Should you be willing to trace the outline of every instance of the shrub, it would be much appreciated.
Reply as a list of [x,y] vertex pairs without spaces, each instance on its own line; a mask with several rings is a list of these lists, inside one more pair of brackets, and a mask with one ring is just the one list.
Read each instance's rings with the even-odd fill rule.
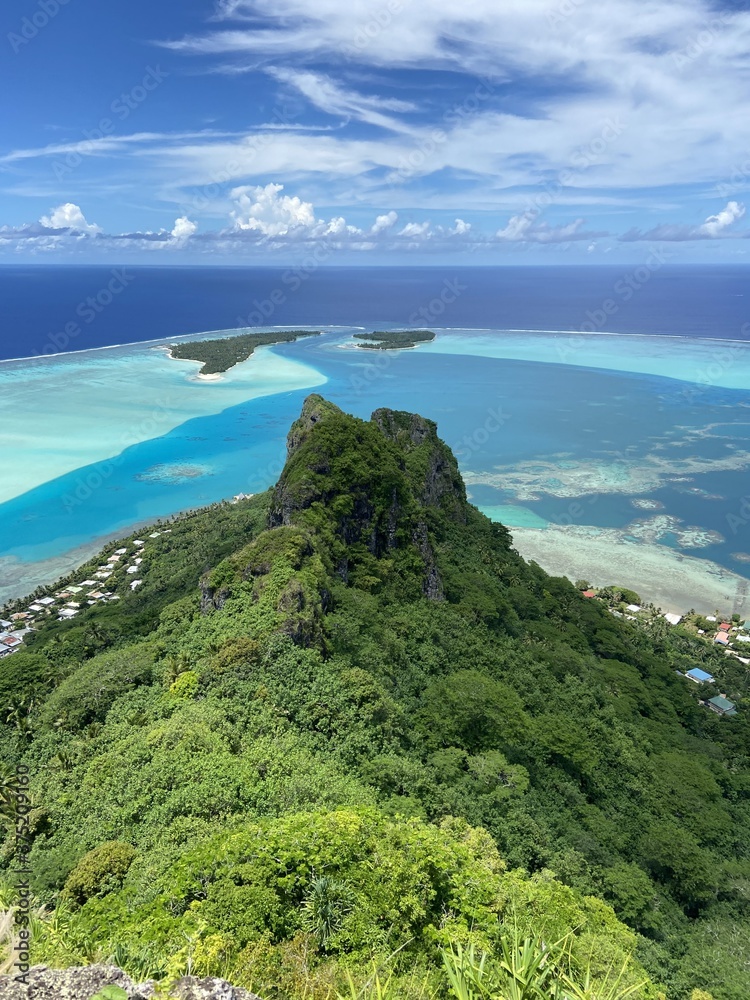
[[120,888],[137,852],[131,845],[117,841],[109,841],[94,849],[84,856],[68,877],[64,891],[66,895],[80,905],[93,898],[104,896]]

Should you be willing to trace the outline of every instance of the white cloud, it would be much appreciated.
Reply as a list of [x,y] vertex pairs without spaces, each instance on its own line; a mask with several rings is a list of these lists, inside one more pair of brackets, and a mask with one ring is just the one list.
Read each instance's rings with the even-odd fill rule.
[[186,215],[177,218],[171,230],[106,233],[86,220],[79,206],[69,202],[59,206],[37,224],[15,228],[0,226],[0,247],[17,250],[23,247],[30,252],[83,248],[84,237],[95,235],[97,247],[104,251],[153,252],[189,249],[205,253],[221,252],[234,253],[258,247],[281,249],[294,246],[321,244],[332,250],[369,251],[392,250],[442,252],[498,247],[505,243],[555,243],[585,239],[603,234],[582,232],[582,218],[555,228],[540,223],[531,215],[515,216],[494,236],[474,231],[472,225],[459,217],[452,225],[432,224],[430,220],[412,220],[397,228],[398,214],[394,209],[378,215],[371,224],[360,227],[349,223],[342,214],[328,219],[319,217],[312,202],[298,195],[286,194],[282,183],[269,183],[264,186],[240,186],[230,192],[234,207],[229,214],[231,228],[198,232],[197,224]]
[[725,208],[710,216],[702,223],[698,225],[661,224],[645,232],[634,228],[619,237],[622,242],[652,241],[683,242],[702,240],[737,238],[746,238],[748,233],[731,229],[734,223],[745,216],[745,205],[735,201],[729,201]]
[[421,223],[408,223],[397,235],[404,237],[418,238],[427,236],[430,232],[431,227],[429,221]]
[[328,76],[319,73],[282,68],[272,68],[267,71],[278,80],[291,86],[301,93],[314,105],[329,114],[339,116],[347,120],[352,118],[396,132],[407,132],[411,130],[391,115],[386,115],[385,111],[405,112],[414,111],[415,107],[412,103],[397,99],[388,99],[377,96],[366,95],[342,86]]
[[255,232],[260,237],[275,240],[283,238],[296,239],[313,239],[329,237],[339,237],[345,240],[363,235],[360,229],[347,223],[344,217],[335,217],[327,221],[317,218],[311,202],[303,201],[300,197],[283,194],[284,184],[270,183],[264,186],[250,187],[246,186],[233,189],[230,194],[236,206],[231,214],[236,232]]
[[40,224],[50,230],[71,230],[89,235],[95,235],[102,232],[98,225],[88,223],[84,216],[80,207],[72,203],[65,203],[52,210],[49,216],[43,216],[40,220]]
[[[252,24],[224,25],[201,35],[168,44],[179,51],[217,55],[232,65],[257,66],[262,59],[274,59],[274,74],[326,112],[377,123],[400,143],[358,144],[354,158],[348,135],[331,140],[340,155],[334,173],[356,178],[367,195],[379,190],[367,176],[373,167],[388,168],[424,148],[423,133],[404,124],[397,103],[355,92],[319,70],[326,62],[340,72],[349,67],[439,69],[486,76],[486,93],[494,96],[497,81],[523,80],[524,105],[504,104],[504,114],[497,113],[489,97],[469,114],[437,122],[447,136],[410,176],[416,178],[449,169],[476,175],[478,188],[466,196],[476,206],[482,190],[505,191],[521,185],[550,185],[567,190],[611,191],[695,183],[716,183],[745,158],[750,139],[750,11],[718,12],[712,0],[590,0],[582,4],[545,0],[500,4],[495,0],[476,0],[462,5],[450,0],[375,6],[366,0],[228,0],[219,10],[219,20],[252,19]],[[313,162],[329,158],[318,140],[306,144]],[[422,110],[440,103],[440,94],[430,93]],[[530,85],[536,77],[546,80],[536,93]],[[566,170],[574,175],[559,185],[556,178]],[[466,85],[467,108],[476,84]]]
[[79,157],[90,156],[100,156],[127,150],[132,146],[171,143],[181,143],[190,140],[202,140],[209,141],[228,138],[244,138],[244,134],[211,130],[204,130],[178,133],[160,132],[146,132],[106,136],[51,144],[41,147],[27,148],[14,150],[0,157],[0,163],[11,163],[22,160],[54,157],[66,157],[61,166],[68,166]]
[[173,228],[171,234],[174,239],[180,241],[184,241],[190,238],[197,230],[197,225],[184,215],[176,220]]
[[528,212],[524,214],[513,216],[504,227],[496,232],[495,239],[501,242],[521,242],[547,244],[585,240],[589,240],[593,237],[607,235],[601,232],[583,232],[584,219],[579,218],[565,225],[555,227],[547,224],[537,222],[538,213]]
[[723,210],[714,215],[708,217],[704,223],[699,228],[699,232],[710,237],[718,237],[728,227],[745,215],[745,205],[734,201],[730,201]]
[[371,233],[374,235],[390,230],[394,226],[398,219],[398,214],[392,210],[387,213],[377,216],[375,222],[371,228]]
[[264,186],[244,186],[233,189],[229,194],[238,206],[232,213],[236,230],[253,230],[265,236],[275,237],[288,234],[293,229],[312,229],[317,223],[312,204],[301,200],[298,196],[281,195],[285,185],[270,183]]

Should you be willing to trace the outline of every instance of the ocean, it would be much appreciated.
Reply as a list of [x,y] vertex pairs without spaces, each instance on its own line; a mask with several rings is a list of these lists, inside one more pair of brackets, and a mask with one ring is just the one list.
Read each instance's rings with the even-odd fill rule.
[[374,324],[532,330],[596,330],[671,336],[750,338],[747,266],[671,267],[653,253],[638,267],[521,266],[464,268],[320,267],[311,256],[285,268],[203,267],[0,266],[0,358],[31,357],[243,326],[360,325]]
[[[50,581],[95,550],[102,541],[151,520],[272,485],[283,466],[285,434],[308,392],[319,391],[348,411],[365,418],[379,405],[411,410],[432,418],[457,456],[474,504],[512,527],[517,547],[556,572],[649,589],[665,605],[746,610],[750,559],[750,337],[746,267],[673,268],[654,262],[632,269],[602,267],[414,268],[266,268],[1,268],[0,354],[0,370],[0,601]],[[216,384],[195,381],[196,364],[170,360],[162,347],[173,339],[220,330],[301,326],[323,330],[323,336],[260,350]],[[356,329],[427,327],[438,333],[433,343],[409,352],[364,352],[350,338]]]

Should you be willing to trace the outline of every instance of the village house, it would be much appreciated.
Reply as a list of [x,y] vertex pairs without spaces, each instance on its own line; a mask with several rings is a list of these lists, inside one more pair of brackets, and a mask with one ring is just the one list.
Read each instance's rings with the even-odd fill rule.
[[727,699],[724,696],[720,695],[709,700],[707,704],[710,709],[719,715],[727,717],[732,716],[736,714],[736,707],[733,702]]
[[686,672],[685,676],[692,681],[696,683],[713,683],[714,679],[713,676],[699,668],[694,668]]

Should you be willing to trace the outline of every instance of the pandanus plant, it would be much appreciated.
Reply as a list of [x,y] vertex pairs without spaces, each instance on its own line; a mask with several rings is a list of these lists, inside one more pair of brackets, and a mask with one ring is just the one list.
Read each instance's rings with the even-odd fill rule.
[[610,969],[602,981],[594,982],[589,968],[582,978],[572,975],[569,936],[549,946],[540,936],[522,936],[516,929],[503,936],[495,955],[480,951],[473,945],[464,949],[459,943],[443,951],[443,962],[452,995],[458,1000],[627,1000],[637,994],[645,983],[626,984],[625,980],[628,964],[627,959],[618,970]]

